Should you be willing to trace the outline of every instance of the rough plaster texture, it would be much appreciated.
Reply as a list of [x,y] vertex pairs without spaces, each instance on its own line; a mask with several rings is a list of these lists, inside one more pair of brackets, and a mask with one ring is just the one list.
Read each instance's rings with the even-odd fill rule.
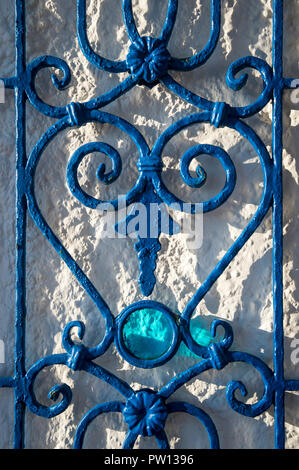
[[[112,127],[92,124],[60,134],[44,154],[37,175],[36,193],[41,209],[55,232],[101,292],[116,315],[127,305],[143,298],[137,282],[138,264],[132,240],[99,240],[99,213],[83,206],[71,195],[66,184],[65,171],[68,159],[80,145],[100,139],[115,146],[122,156],[123,170],[119,179],[109,187],[101,187],[96,178],[96,168],[105,158],[98,154],[85,159],[81,166],[81,182],[90,194],[107,198],[126,193],[136,179],[137,150],[126,135]],[[196,289],[240,233],[255,212],[261,196],[261,169],[256,155],[250,145],[235,132],[227,129],[214,130],[209,124],[194,126],[181,133],[168,144],[164,153],[165,168],[163,178],[171,190],[188,201],[202,201],[219,191],[223,185],[224,175],[218,163],[204,156],[201,161],[208,174],[208,183],[201,190],[191,190],[181,181],[178,170],[180,157],[188,147],[197,143],[210,143],[227,149],[236,166],[238,179],[234,193],[221,208],[205,216],[203,244],[200,250],[189,250],[181,235],[164,239],[157,266],[157,283],[151,298],[167,305],[175,311],[181,311]],[[202,316],[208,326],[213,318],[223,318],[231,322],[235,335],[234,348],[255,354],[272,366],[272,246],[271,213],[266,219],[198,307],[196,314]],[[30,219],[28,225],[27,286],[28,290],[27,347],[27,367],[47,354],[62,352],[61,333],[68,321],[80,319],[86,323],[85,344],[96,345],[102,334],[103,323],[96,308]],[[200,69],[187,73],[173,73],[174,77],[188,88],[207,98],[241,105],[253,102],[261,88],[261,79],[252,75],[245,89],[236,94],[226,87],[224,77],[229,65],[237,58],[252,54],[271,62],[272,0],[223,0],[221,39],[212,58]],[[59,105],[73,101],[84,101],[106,91],[123,79],[126,74],[114,75],[96,70],[81,54],[76,36],[76,1],[58,0],[27,0],[28,62],[40,55],[47,54],[65,58],[72,71],[72,84],[62,93],[52,87],[48,70],[40,72],[38,80],[40,94],[47,102]],[[236,364],[219,371],[205,373],[177,391],[174,398],[187,401],[204,409],[216,423],[222,448],[273,448],[273,408],[255,419],[240,416],[231,410],[225,399],[225,385],[234,378],[244,381],[249,391],[249,401],[254,402],[263,393],[261,379],[250,366]],[[0,212],[2,221],[0,231],[0,331],[6,347],[6,363],[0,365],[0,375],[13,374],[14,264],[14,98],[12,92],[6,92],[6,103],[1,105],[0,158]],[[83,414],[98,403],[121,398],[114,389],[83,372],[73,372],[65,367],[55,367],[39,375],[36,388],[38,398],[47,405],[47,392],[55,383],[64,382],[73,388],[73,404],[61,415],[51,421],[27,413],[26,424],[26,446],[30,448],[71,448],[77,425]],[[285,253],[284,258],[285,359],[286,377],[298,377],[298,368],[290,360],[292,338],[299,337],[298,295],[295,290],[298,277],[298,171],[296,159],[299,107],[290,102],[290,93],[286,91],[284,114]],[[172,123],[196,109],[159,85],[151,89],[138,86],[106,109],[135,124],[152,146],[160,134]],[[129,42],[122,20],[120,0],[89,0],[88,5],[88,31],[90,42],[95,49],[110,58],[125,58]],[[177,23],[168,49],[177,56],[188,56],[203,47],[209,35],[209,0],[181,0]],[[180,354],[163,366],[151,371],[136,369],[121,359],[114,347],[96,361],[136,388],[151,386],[159,388],[177,374],[197,360]],[[91,448],[120,448],[127,428],[119,415],[113,413],[96,419],[87,432],[85,446]],[[206,432],[194,418],[177,414],[168,419],[166,428],[173,448],[208,447]],[[14,1],[0,0],[0,76],[13,73]],[[296,0],[286,2],[285,74],[298,77],[298,44],[299,5]],[[139,30],[143,34],[155,35],[159,33],[166,10],[166,0],[134,0],[133,4]],[[11,391],[0,390],[0,448],[12,446],[12,415],[13,397]],[[298,395],[286,394],[287,448],[298,448]],[[53,121],[41,115],[28,104],[28,152]],[[271,104],[248,121],[271,149]],[[157,447],[154,438],[139,439],[135,445],[140,448]]]

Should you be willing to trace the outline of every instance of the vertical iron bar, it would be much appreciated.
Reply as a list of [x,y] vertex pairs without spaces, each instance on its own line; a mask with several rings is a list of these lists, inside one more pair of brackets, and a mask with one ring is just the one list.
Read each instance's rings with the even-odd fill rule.
[[283,0],[274,0],[273,9],[273,66],[274,78],[273,101],[273,155],[274,165],[273,188],[273,297],[274,319],[273,345],[274,363],[274,372],[276,381],[275,404],[275,447],[279,449],[284,448],[285,444],[285,420],[284,397],[284,348],[283,325],[283,227],[282,198],[283,191],[282,184],[282,95],[284,86],[283,75]]
[[[26,286],[26,230],[27,206],[25,194],[26,184],[25,172],[26,160],[26,65],[25,0],[15,0],[16,76],[14,81],[15,91],[16,126],[16,302],[15,325],[15,367],[13,384],[14,388],[14,448],[24,448],[25,392],[25,376],[26,372],[25,357]],[[288,386],[295,389],[298,385],[293,381],[285,382],[284,373],[284,345],[283,322],[283,227],[282,146],[283,142],[282,103],[283,89],[289,83],[283,77],[283,0],[273,0],[273,142],[273,269],[273,302],[274,316],[273,339],[273,349],[275,384],[275,448],[285,448],[285,419],[284,396],[285,391]],[[3,382],[1,386],[10,385],[11,381]]]
[[14,448],[24,448],[24,423],[25,405],[23,399],[23,379],[25,375],[25,327],[26,305],[25,301],[26,291],[25,281],[26,227],[26,213],[27,209],[25,193],[26,138],[25,131],[25,105],[26,97],[24,87],[24,76],[26,67],[25,50],[25,4],[24,0],[16,0],[15,8],[16,22],[15,26],[16,30],[16,69],[17,85],[15,91],[16,105],[16,306],[15,329],[15,396],[14,419]]

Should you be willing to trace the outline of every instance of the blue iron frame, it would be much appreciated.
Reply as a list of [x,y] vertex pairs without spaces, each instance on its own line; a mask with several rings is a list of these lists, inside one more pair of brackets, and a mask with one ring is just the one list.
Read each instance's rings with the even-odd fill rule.
[[[229,363],[241,361],[251,365],[261,374],[264,384],[264,394],[258,402],[249,406],[235,398],[238,389],[244,397],[248,393],[242,381],[229,382],[226,391],[227,400],[233,410],[248,417],[258,416],[274,404],[275,410],[275,448],[283,448],[285,440],[285,416],[284,401],[285,391],[299,391],[299,381],[284,379],[282,258],[283,250],[282,222],[282,97],[284,89],[291,88],[293,79],[283,77],[283,0],[273,0],[273,67],[257,57],[245,57],[237,60],[229,68],[226,78],[227,84],[235,91],[244,87],[248,77],[246,73],[237,74],[247,68],[257,69],[263,80],[264,88],[256,103],[243,107],[233,107],[225,103],[215,103],[193,93],[177,82],[169,74],[170,70],[190,71],[204,64],[212,54],[219,39],[221,19],[221,0],[211,0],[211,34],[203,50],[191,57],[180,59],[171,56],[167,47],[176,19],[178,0],[169,0],[166,20],[159,38],[140,37],[134,21],[131,0],[122,0],[123,18],[131,43],[126,60],[114,61],[102,57],[93,51],[88,41],[86,23],[86,0],[77,0],[77,23],[79,44],[85,56],[97,68],[113,73],[128,72],[128,77],[109,92],[83,103],[72,103],[63,107],[54,107],[42,101],[35,88],[35,77],[42,68],[54,67],[63,73],[63,78],[52,75],[53,84],[61,91],[70,83],[71,75],[68,65],[61,59],[50,56],[39,57],[26,64],[25,15],[26,0],[15,0],[16,68],[15,76],[3,79],[6,89],[15,89],[16,111],[16,269],[15,360],[15,376],[0,378],[0,387],[12,388],[14,392],[14,448],[24,448],[24,419],[26,408],[37,415],[47,418],[57,416],[68,407],[72,399],[71,389],[65,384],[58,384],[51,389],[48,396],[57,403],[47,407],[38,402],[34,390],[35,379],[43,368],[56,364],[63,364],[74,370],[84,370],[117,389],[124,397],[124,402],[116,401],[97,405],[82,418],[76,433],[74,447],[81,448],[86,430],[90,422],[101,414],[114,411],[122,413],[129,430],[123,448],[132,448],[137,436],[155,436],[161,449],[170,447],[163,427],[168,415],[175,412],[184,412],[195,416],[205,427],[209,436],[211,448],[219,448],[219,437],[213,421],[203,410],[184,402],[172,402],[168,400],[177,389],[204,371],[214,368],[220,370]],[[64,129],[90,122],[109,123],[125,132],[135,143],[139,153],[139,179],[125,197],[126,206],[136,201],[148,204],[152,202],[177,203],[183,211],[183,203],[168,190],[161,178],[162,161],[161,157],[164,147],[173,136],[189,125],[208,122],[217,127],[224,126],[235,130],[250,143],[258,155],[262,167],[264,184],[262,197],[255,215],[239,237],[195,293],[180,316],[176,316],[164,305],[148,300],[133,304],[115,318],[103,298],[48,225],[39,208],[34,193],[35,172],[42,154],[49,143]],[[271,207],[273,212],[273,230],[274,366],[272,371],[261,359],[245,352],[229,351],[233,341],[232,327],[226,321],[216,320],[211,325],[212,337],[220,327],[224,330],[224,338],[205,347],[196,343],[190,332],[190,320],[197,305],[258,227]],[[83,340],[85,328],[83,322],[73,321],[66,325],[61,339],[66,353],[51,355],[43,358],[26,370],[25,363],[26,297],[26,221],[28,214],[67,265],[105,319],[106,329],[104,339],[95,347],[89,348],[83,344],[75,344],[71,339],[71,330],[77,327],[79,339]],[[100,109],[137,85],[153,87],[158,83],[163,84],[166,88],[198,108],[199,112],[188,116],[171,125],[158,139],[151,150],[135,126],[117,116]],[[182,341],[194,353],[202,357],[201,361],[176,376],[159,391],[148,389],[135,391],[126,383],[93,361],[105,353],[113,341],[124,359],[138,367],[149,368],[156,367],[170,360]],[[125,347],[122,336],[122,326],[130,313],[144,307],[157,309],[170,319],[173,334],[172,347],[161,357],[150,362],[136,358]],[[70,190],[77,199],[90,208],[96,208],[100,202],[83,191],[78,182],[77,169],[83,158],[91,152],[102,152],[110,158],[113,169],[107,174],[104,164],[99,167],[97,175],[101,183],[108,184],[116,180],[121,171],[121,160],[117,151],[106,143],[96,142],[80,147],[69,161],[67,171],[67,181]],[[232,193],[236,180],[234,164],[226,152],[214,146],[198,145],[189,150],[181,159],[181,176],[189,186],[199,188],[205,181],[205,171],[198,166],[196,179],[189,174],[189,166],[192,159],[204,153],[218,158],[226,172],[226,183],[220,194],[203,204],[204,212],[211,211],[222,204]],[[140,286],[144,296],[149,296],[155,284],[155,270],[157,253],[161,247],[158,238],[139,238],[136,248],[140,262]],[[25,125],[27,100],[41,113],[55,119],[55,123],[43,134],[27,159]],[[269,154],[263,142],[243,120],[257,113],[271,100],[273,104],[273,159]],[[110,201],[116,209],[119,201]]]

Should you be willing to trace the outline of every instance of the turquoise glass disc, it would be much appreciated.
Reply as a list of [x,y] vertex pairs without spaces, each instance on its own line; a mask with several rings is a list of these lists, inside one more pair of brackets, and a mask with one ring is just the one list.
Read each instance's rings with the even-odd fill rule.
[[161,311],[150,308],[145,308],[143,309],[136,310],[130,314],[124,324],[122,332],[124,344],[127,350],[134,356],[143,360],[154,360],[164,355],[171,348],[173,337],[173,328],[170,319]]
[[204,326],[198,321],[192,321],[191,319],[190,326],[190,331],[191,335],[196,342],[200,345],[206,347],[212,342],[216,339],[214,338],[213,338],[208,330],[204,328]]
[[[205,323],[202,318],[194,318],[196,319],[191,319],[190,324],[190,331],[191,335],[195,342],[201,346],[207,347],[210,343],[215,342],[215,338],[212,337],[210,333],[210,328]],[[178,350],[178,355],[184,357],[188,357],[197,358],[201,356],[198,356],[187,348],[183,341]]]

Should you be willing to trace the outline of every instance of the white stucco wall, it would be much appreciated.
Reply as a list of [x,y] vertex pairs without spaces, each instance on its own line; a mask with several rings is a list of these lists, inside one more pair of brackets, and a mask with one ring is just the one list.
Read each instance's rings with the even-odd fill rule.
[[[38,170],[36,192],[39,204],[51,227],[100,291],[116,316],[127,305],[142,299],[138,283],[138,262],[132,240],[100,240],[97,228],[100,214],[81,205],[68,190],[65,178],[66,164],[73,152],[84,143],[99,140],[115,145],[122,157],[123,171],[117,182],[106,188],[97,182],[95,170],[104,157],[86,158],[82,164],[82,182],[88,193],[108,199],[127,192],[136,179],[137,150],[126,135],[112,127],[92,124],[61,133],[45,152]],[[227,129],[216,130],[209,125],[198,125],[180,133],[165,149],[165,181],[174,192],[186,200],[201,201],[220,191],[225,177],[219,165],[205,157],[201,161],[209,176],[207,185],[199,190],[191,190],[179,179],[179,161],[185,150],[196,143],[210,143],[224,148],[235,162],[238,178],[234,193],[222,207],[204,217],[202,249],[189,251],[182,236],[164,238],[157,266],[157,283],[151,298],[181,312],[196,289],[253,216],[262,194],[262,174],[258,159],[250,145],[235,132]],[[231,321],[236,338],[233,348],[255,354],[272,367],[272,230],[270,213],[265,220],[197,308],[196,314],[203,316],[208,326],[215,317]],[[98,343],[103,323],[95,306],[29,217],[28,224],[27,288],[28,315],[27,322],[27,367],[48,354],[62,352],[61,334],[68,321],[80,319],[86,323],[85,343],[91,346]],[[172,73],[185,87],[211,100],[243,105],[255,101],[262,82],[252,75],[246,87],[237,94],[225,85],[225,75],[229,65],[240,56],[255,55],[271,63],[272,0],[223,0],[221,37],[215,53],[205,66],[188,73]],[[72,82],[66,91],[59,92],[52,86],[48,70],[41,72],[38,79],[39,91],[45,101],[56,105],[88,100],[106,91],[123,79],[126,74],[114,75],[95,69],[83,56],[76,37],[76,2],[63,0],[27,0],[28,61],[45,54],[64,58],[72,70]],[[243,417],[231,410],[225,398],[225,387],[231,379],[242,380],[248,388],[251,403],[259,397],[263,389],[259,376],[249,365],[228,365],[224,370],[205,373],[175,393],[175,399],[187,401],[205,410],[215,422],[223,448],[273,448],[274,424],[273,408],[255,419]],[[14,99],[12,91],[7,91],[5,104],[1,104],[0,159],[0,337],[5,343],[5,363],[0,365],[0,375],[13,374],[14,320],[14,149]],[[287,379],[298,377],[298,367],[290,359],[292,338],[299,338],[298,294],[295,289],[298,278],[298,167],[297,163],[299,106],[291,102],[290,93],[286,91],[284,114],[284,214],[285,252],[284,256],[285,362]],[[26,413],[26,446],[30,448],[71,448],[77,425],[83,414],[98,403],[121,398],[114,389],[83,372],[73,372],[65,367],[56,367],[39,375],[36,388],[39,399],[47,405],[47,392],[57,382],[66,382],[73,390],[73,403],[61,416],[48,420]],[[159,84],[152,89],[137,87],[105,108],[136,125],[151,147],[158,137],[170,124],[196,110]],[[95,50],[110,58],[125,58],[129,42],[121,15],[120,0],[89,0],[89,39]],[[188,56],[204,47],[210,31],[208,0],[181,0],[175,30],[169,45],[170,52],[177,56]],[[195,362],[194,358],[177,356],[165,365],[154,370],[135,369],[121,358],[113,346],[97,361],[136,388],[149,387],[159,388],[175,375]],[[196,420],[185,415],[173,415],[166,426],[172,448],[209,447],[206,432]],[[119,415],[111,414],[99,418],[91,425],[86,437],[86,447],[120,448],[127,430]],[[0,76],[13,74],[14,1],[0,0]],[[287,0],[285,17],[285,76],[298,76],[298,43],[299,6],[297,0]],[[167,0],[133,0],[139,33],[156,36],[160,31],[166,10]],[[10,390],[0,390],[0,448],[11,447],[13,395]],[[286,393],[286,427],[288,448],[298,448],[298,395]],[[42,134],[53,122],[28,105],[27,144],[29,152]],[[248,120],[271,150],[271,107],[270,103],[259,115]],[[153,438],[137,440],[138,448],[157,447]]]

